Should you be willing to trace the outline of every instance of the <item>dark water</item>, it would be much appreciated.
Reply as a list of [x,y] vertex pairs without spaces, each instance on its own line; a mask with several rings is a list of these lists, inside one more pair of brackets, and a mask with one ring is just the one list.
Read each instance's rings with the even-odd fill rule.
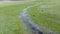
[[33,25],[29,22],[31,22],[30,19],[27,18],[26,12],[29,7],[25,9],[24,9],[21,13],[20,17],[23,21],[25,24],[29,29],[30,30],[33,32],[37,33],[38,34],[43,34],[43,32],[42,32]]

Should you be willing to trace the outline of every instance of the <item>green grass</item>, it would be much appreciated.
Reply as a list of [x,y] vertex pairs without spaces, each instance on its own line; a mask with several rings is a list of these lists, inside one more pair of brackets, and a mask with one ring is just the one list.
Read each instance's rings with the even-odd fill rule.
[[0,2],[0,7],[3,7],[13,5],[22,4],[27,3],[23,1],[19,2],[21,1],[17,2],[19,1],[12,2],[14,1],[5,2],[1,1],[3,2]]
[[30,14],[33,21],[41,26],[47,27],[45,28],[53,31],[57,33],[58,34],[60,34],[60,7],[59,0],[56,1],[58,2],[54,1],[51,1],[47,2],[49,1],[43,2],[41,2],[41,5],[33,7],[27,10],[29,11],[26,13]]
[[[19,15],[22,10],[28,6],[35,5],[35,4],[39,4],[38,0],[37,2],[31,3],[33,2],[0,2],[0,34],[25,34],[29,32],[30,32],[25,26],[21,20],[19,19]],[[46,1],[42,0],[41,3],[41,5],[34,7],[33,7],[27,10],[29,11],[27,13],[31,15],[31,17],[35,23],[41,25],[39,26],[43,26],[46,27],[46,28],[51,30],[55,32],[57,32],[57,34],[60,34],[60,7],[59,0],[55,1],[57,0],[53,1],[54,0],[49,1]]]
[[[28,30],[23,23],[19,18],[19,15],[22,10],[26,7],[30,5],[30,2],[25,3],[27,2],[17,2],[19,3],[15,2],[1,2],[0,5],[0,34],[25,34],[29,32]],[[2,4],[1,5],[1,3],[2,3]],[[2,6],[2,7],[1,8],[1,6]]]

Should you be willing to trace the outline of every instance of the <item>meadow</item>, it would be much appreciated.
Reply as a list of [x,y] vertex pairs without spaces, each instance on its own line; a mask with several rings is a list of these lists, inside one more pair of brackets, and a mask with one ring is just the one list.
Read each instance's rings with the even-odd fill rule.
[[50,0],[44,0],[46,1],[43,0],[39,1],[31,2],[33,1],[29,2],[30,1],[25,2],[27,1],[22,1],[18,2],[20,1],[16,2],[0,2],[0,34],[26,34],[30,32],[28,28],[24,25],[21,19],[19,18],[20,14],[24,8],[29,7],[27,6],[32,6],[38,4],[40,5],[36,6],[35,6],[29,9],[28,10],[27,14],[29,14],[32,20],[37,24],[43,27],[45,27],[45,28],[57,33],[58,34],[60,34],[60,6],[59,2],[60,0],[52,0],[48,1]]
[[31,2],[19,1],[21,2],[17,1],[19,2],[0,2],[0,34],[27,34],[28,32],[28,30],[19,17],[22,10],[31,4],[29,3]]
[[34,7],[33,7],[27,10],[29,11],[27,12],[35,23],[43,27],[45,27],[45,28],[57,33],[58,34],[60,34],[60,6],[59,2],[60,0],[52,0],[48,1],[50,0],[46,1],[47,0],[40,2],[36,3],[41,5],[39,5]]

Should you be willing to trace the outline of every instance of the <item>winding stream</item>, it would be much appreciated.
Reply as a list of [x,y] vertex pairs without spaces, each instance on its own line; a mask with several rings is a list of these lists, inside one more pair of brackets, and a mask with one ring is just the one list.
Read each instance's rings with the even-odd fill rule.
[[21,12],[19,17],[21,18],[24,23],[33,33],[34,34],[43,34],[42,30],[43,32],[43,29],[46,33],[47,34],[54,34],[56,33],[51,33],[51,31],[46,29],[46,28],[40,26],[36,24],[29,18],[27,18],[28,14],[26,14],[27,10],[32,7],[36,6],[38,5],[33,5],[35,6],[30,6],[22,10],[22,12]]

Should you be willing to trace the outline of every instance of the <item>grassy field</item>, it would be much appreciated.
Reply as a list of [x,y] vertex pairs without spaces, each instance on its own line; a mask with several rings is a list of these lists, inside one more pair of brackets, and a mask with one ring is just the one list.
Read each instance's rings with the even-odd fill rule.
[[41,4],[38,6],[33,7],[27,10],[29,11],[26,13],[30,14],[30,15],[32,19],[35,23],[40,25],[41,26],[47,27],[45,28],[53,31],[57,33],[58,34],[60,34],[60,6],[59,2],[60,0],[51,0],[49,1],[50,0],[46,1],[41,0],[43,1],[39,2],[38,1],[33,3],[31,2],[0,2],[0,34],[26,34],[28,31],[29,33],[29,31],[22,22],[19,18],[19,15],[22,10],[28,6],[36,4]]
[[60,0],[52,0],[48,1],[50,0],[46,1],[47,0],[40,2],[40,5],[38,6],[33,7],[27,10],[29,11],[26,13],[30,14],[30,16],[34,22],[40,25],[41,26],[46,27],[46,29],[53,30],[51,31],[58,33],[56,34],[60,34],[60,3],[59,5],[60,1],[59,3]]
[[0,2],[0,34],[24,34],[28,33],[28,31],[24,24],[21,23],[23,22],[19,19],[19,15],[22,10],[28,6],[29,6],[30,3],[26,2]]

